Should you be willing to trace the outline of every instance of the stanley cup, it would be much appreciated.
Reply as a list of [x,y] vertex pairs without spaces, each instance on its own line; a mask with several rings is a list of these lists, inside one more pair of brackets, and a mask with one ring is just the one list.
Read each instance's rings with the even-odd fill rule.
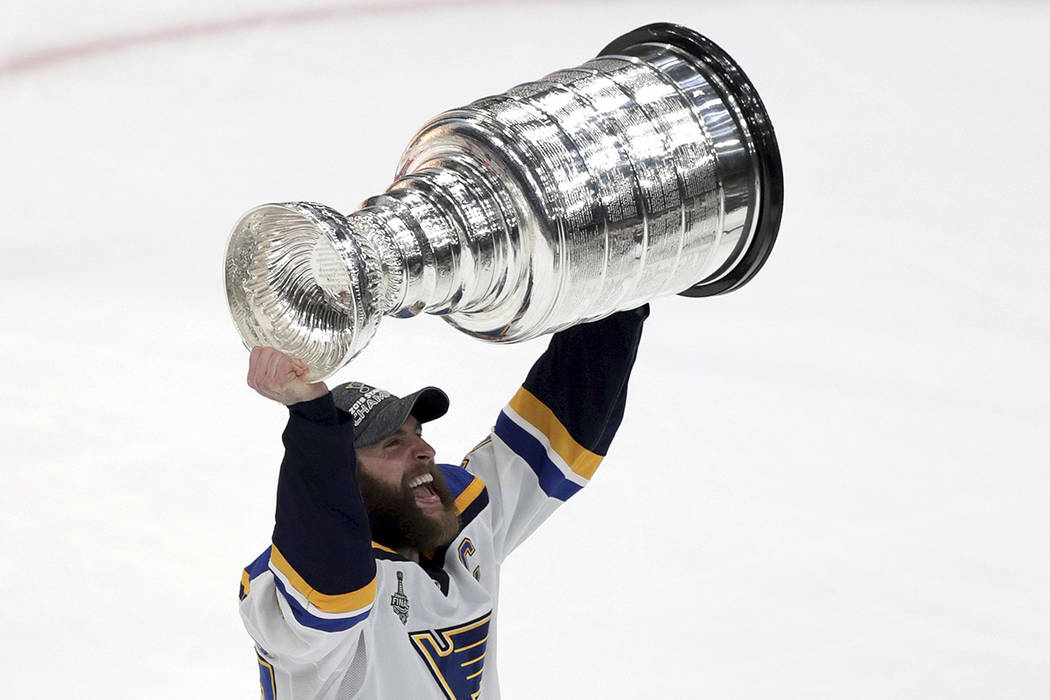
[[403,154],[394,184],[347,216],[325,206],[306,202],[261,205],[244,215],[228,240],[225,268],[227,297],[233,317],[246,346],[273,346],[309,364],[311,381],[327,378],[369,343],[382,316],[410,317],[424,310],[477,338],[499,342],[521,341],[632,308],[664,295],[708,296],[735,290],[753,277],[769,255],[780,224],[783,195],[781,162],[774,132],[761,100],[745,74],[723,50],[696,32],[677,25],[653,23],[616,39],[592,60],[437,116],[421,129]]

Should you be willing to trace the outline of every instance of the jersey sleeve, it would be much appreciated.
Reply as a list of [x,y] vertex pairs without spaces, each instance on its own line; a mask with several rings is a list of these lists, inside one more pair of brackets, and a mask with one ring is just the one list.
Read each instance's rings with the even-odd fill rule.
[[376,594],[376,569],[367,514],[358,489],[352,425],[348,417],[337,411],[329,393],[313,401],[293,405],[283,437],[285,452],[278,480],[276,514],[271,546],[242,573],[240,611],[245,624],[260,652],[260,663],[267,663],[275,674],[291,673],[295,667],[313,666],[319,682],[336,675],[350,662],[362,624],[368,619]]
[[502,560],[558,507],[587,484],[605,456],[623,417],[629,377],[635,360],[643,323],[649,312],[648,305],[630,311],[620,312],[599,321],[570,328],[554,335],[545,353],[536,361],[520,389],[501,412],[490,435],[467,456],[463,465],[481,477],[488,489],[493,511],[493,531],[497,557]]

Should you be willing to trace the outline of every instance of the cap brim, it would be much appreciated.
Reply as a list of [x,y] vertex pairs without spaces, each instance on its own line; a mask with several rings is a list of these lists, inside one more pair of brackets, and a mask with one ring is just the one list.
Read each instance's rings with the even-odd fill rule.
[[402,424],[409,414],[414,416],[422,423],[436,419],[446,414],[449,407],[449,400],[445,392],[436,387],[428,386],[404,398],[403,401],[409,403],[410,408],[402,422]]

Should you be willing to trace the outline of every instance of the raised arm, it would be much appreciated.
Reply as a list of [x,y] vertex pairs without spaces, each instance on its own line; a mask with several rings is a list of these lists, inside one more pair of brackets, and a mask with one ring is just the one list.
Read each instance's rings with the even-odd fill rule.
[[347,631],[367,618],[375,597],[376,573],[367,514],[358,489],[352,421],[336,409],[326,385],[303,382],[306,366],[271,348],[254,348],[249,364],[248,383],[260,394],[288,406],[290,415],[283,437],[285,452],[278,480],[276,513],[271,547],[246,570],[242,582],[242,615],[257,644],[271,654],[293,662],[316,663],[339,645],[338,635],[328,633]]
[[[571,438],[575,446],[600,458],[605,456],[623,417],[628,382],[636,356],[644,320],[649,316],[648,304],[637,309],[621,312],[595,322],[572,327],[554,335],[547,350],[532,367],[522,388],[510,403],[521,407],[528,417],[557,432],[564,430],[564,438]],[[573,448],[566,456],[572,465],[581,460],[580,468],[586,469],[593,459]]]
[[493,503],[495,532],[502,559],[562,503],[587,484],[606,454],[623,416],[628,381],[637,352],[643,323],[649,312],[647,305],[634,310],[617,313],[599,321],[570,328],[553,335],[547,350],[534,364],[525,381],[498,418],[490,437],[467,456],[465,464],[486,482]]

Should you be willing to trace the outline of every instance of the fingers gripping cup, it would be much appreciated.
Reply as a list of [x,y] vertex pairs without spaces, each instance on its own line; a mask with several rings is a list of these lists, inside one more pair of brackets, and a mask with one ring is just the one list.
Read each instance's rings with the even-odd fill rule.
[[655,24],[624,34],[590,61],[435,117],[418,132],[404,153],[393,185],[346,217],[323,205],[303,202],[263,205],[248,212],[236,225],[226,251],[226,287],[233,318],[247,346],[270,345],[309,363],[313,380],[329,376],[366,346],[383,316],[410,317],[422,312],[441,315],[460,331],[494,342],[516,342],[603,317],[665,295],[707,296],[735,290],[750,280],[768,258],[779,227],[784,192],[779,151],[767,113],[750,81],[727,54],[703,36],[677,25]]

